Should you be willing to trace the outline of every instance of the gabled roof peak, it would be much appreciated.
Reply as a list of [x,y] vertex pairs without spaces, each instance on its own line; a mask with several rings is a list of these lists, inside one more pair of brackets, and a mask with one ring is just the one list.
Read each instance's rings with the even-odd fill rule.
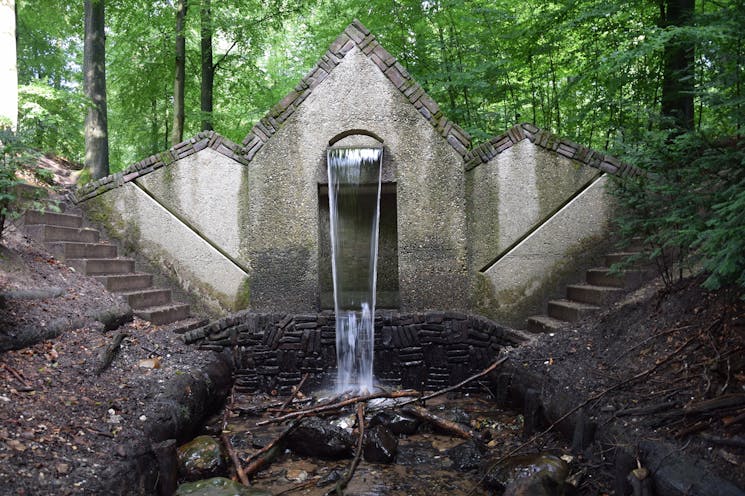
[[355,19],[336,39],[317,63],[301,81],[254,126],[243,141],[245,158],[250,161],[269,139],[307,98],[316,86],[320,84],[355,46],[377,66],[386,77],[417,110],[461,156],[467,155],[471,137],[464,130],[444,116],[438,105],[411,76],[406,69],[377,41],[375,37],[360,21]]

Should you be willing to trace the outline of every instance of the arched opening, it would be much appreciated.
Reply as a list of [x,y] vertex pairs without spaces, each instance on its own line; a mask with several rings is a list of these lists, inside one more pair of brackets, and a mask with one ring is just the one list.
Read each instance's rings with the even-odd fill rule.
[[[398,252],[397,205],[395,176],[391,172],[390,161],[384,163],[380,193],[380,209],[377,263],[376,308],[399,308]],[[328,177],[319,172],[319,271],[320,305],[322,309],[334,309],[331,246]],[[384,148],[382,140],[372,133],[362,130],[350,130],[340,134],[329,141],[331,148]],[[360,204],[376,204],[377,188],[363,188],[358,191]],[[352,222],[345,225],[350,238],[356,238],[354,230],[365,228]],[[326,170],[326,162],[322,167]],[[361,234],[360,239],[366,238]]]

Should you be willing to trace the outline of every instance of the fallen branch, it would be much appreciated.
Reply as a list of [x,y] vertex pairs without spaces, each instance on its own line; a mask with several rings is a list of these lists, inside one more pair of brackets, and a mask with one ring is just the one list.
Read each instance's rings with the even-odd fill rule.
[[222,433],[220,438],[224,445],[226,449],[228,455],[234,466],[237,475],[241,483],[245,486],[250,486],[249,480],[234,449],[227,433]]
[[410,405],[402,409],[403,412],[411,415],[433,425],[441,430],[445,431],[455,436],[469,440],[474,440],[474,435],[473,431],[460,424],[444,419],[433,414],[424,408],[416,405]]
[[124,332],[118,332],[114,337],[111,344],[107,348],[102,355],[101,359],[101,363],[96,371],[96,375],[100,375],[104,371],[110,366],[119,350],[122,342],[126,337],[130,335]]
[[278,417],[258,422],[255,426],[261,426],[273,423],[279,423],[283,421],[300,417],[316,415],[320,413],[337,410],[353,404],[366,402],[375,399],[383,399],[381,398],[393,399],[406,397],[419,396],[420,392],[413,390],[402,390],[398,391],[375,393],[367,395],[357,396],[332,404],[328,404],[294,412]]
[[3,368],[16,378],[25,388],[29,388],[31,387],[17,370],[6,364],[3,364]]
[[345,476],[337,482],[334,490],[326,494],[329,496],[335,492],[338,496],[343,496],[344,491],[351,480],[362,456],[364,437],[364,424],[365,420],[364,407],[365,403],[361,402],[357,404],[357,418],[359,433],[355,456]]
[[422,402],[461,388],[461,387],[488,374],[504,363],[509,358],[505,356],[496,361],[480,372],[464,380],[459,383],[418,398],[401,403],[399,406],[403,406],[417,402]]
[[289,433],[290,434],[297,426],[301,419],[297,419],[276,438],[272,441],[256,452],[249,457],[249,464],[244,470],[245,475],[249,477],[261,470],[273,460],[276,456],[282,452],[282,448],[281,444]]
[[737,437],[727,438],[716,436],[705,433],[699,434],[701,438],[711,443],[723,446],[739,448],[741,449],[745,448],[745,439],[741,437]]

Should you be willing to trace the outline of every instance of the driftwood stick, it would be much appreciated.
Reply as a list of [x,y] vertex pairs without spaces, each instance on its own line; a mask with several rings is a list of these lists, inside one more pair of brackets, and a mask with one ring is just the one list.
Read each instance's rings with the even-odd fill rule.
[[305,416],[317,414],[340,409],[353,404],[366,402],[375,399],[387,398],[391,399],[416,396],[419,396],[420,392],[413,390],[402,390],[398,391],[375,393],[367,395],[357,396],[332,404],[328,404],[294,412],[278,417],[258,422],[255,426],[261,426],[273,423],[278,423],[287,420]]
[[104,371],[111,365],[119,350],[122,341],[130,335],[124,332],[119,332],[114,337],[112,341],[101,356],[101,363],[96,371],[96,375],[100,375]]
[[466,379],[455,385],[451,386],[445,388],[421,397],[417,398],[402,403],[398,406],[403,406],[417,402],[422,402],[461,388],[461,387],[488,374],[504,363],[509,358],[505,356],[496,361],[480,372]]
[[3,364],[3,368],[16,378],[24,387],[28,388],[30,387],[29,385],[23,377],[17,370],[10,366],[6,364]]
[[279,436],[249,457],[249,466],[244,469],[247,476],[251,475],[260,469],[264,465],[260,464],[258,469],[254,466],[254,462],[263,460],[262,456],[281,444],[287,435],[291,433],[298,425],[301,419],[297,419],[284,430]]
[[469,440],[475,439],[473,431],[460,424],[444,419],[433,414],[424,408],[416,405],[410,405],[402,409],[402,411],[431,424],[438,428],[461,438]]
[[343,496],[344,491],[351,480],[362,456],[364,439],[364,421],[365,423],[364,403],[362,402],[357,403],[357,418],[359,433],[355,456],[347,472],[343,478],[338,481],[334,489],[327,494],[327,496],[335,492],[338,496]]
[[283,447],[278,444],[272,444],[272,446],[261,455],[254,459],[245,469],[245,475],[249,477],[262,470],[267,466],[283,451]]
[[220,437],[225,447],[229,457],[233,464],[237,475],[241,483],[245,486],[250,486],[249,480],[233,447],[228,434],[223,432]]
[[285,410],[293,401],[302,388],[309,376],[309,373],[305,373],[303,377],[298,386],[294,388],[292,393],[288,399],[281,406],[280,411]]

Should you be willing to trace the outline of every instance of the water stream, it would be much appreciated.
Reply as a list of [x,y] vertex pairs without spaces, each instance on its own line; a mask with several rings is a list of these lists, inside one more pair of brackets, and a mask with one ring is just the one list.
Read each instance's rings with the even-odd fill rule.
[[382,148],[331,148],[327,154],[329,191],[330,231],[332,250],[332,268],[336,325],[337,375],[337,391],[342,392],[351,390],[372,391],[373,384],[374,323],[378,241],[382,160]]

